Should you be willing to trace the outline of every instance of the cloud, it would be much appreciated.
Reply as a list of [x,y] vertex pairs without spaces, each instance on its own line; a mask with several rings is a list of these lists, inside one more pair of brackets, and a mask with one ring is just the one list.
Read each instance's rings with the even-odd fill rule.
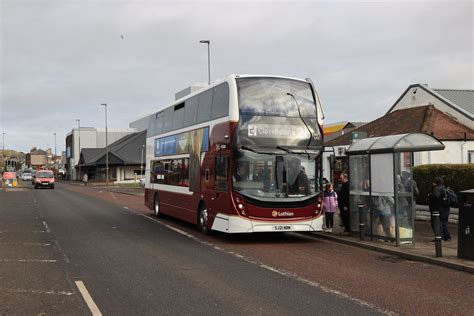
[[419,82],[442,88],[473,88],[473,2],[390,2],[252,2],[246,1],[230,2],[90,1],[3,0],[1,4],[1,62],[0,129],[8,133],[9,146],[25,151],[34,146],[45,148],[47,142],[52,147],[52,133],[57,132],[59,150],[64,150],[64,136],[76,125],[75,118],[81,118],[81,125],[103,127],[104,119],[102,103],[109,103],[109,127],[127,127],[128,123],[171,102],[176,92],[195,82],[207,82],[207,48],[198,40],[211,39],[211,74],[213,79],[236,73],[276,74],[313,79],[323,100],[328,123],[342,120],[369,121],[384,114],[409,84]]

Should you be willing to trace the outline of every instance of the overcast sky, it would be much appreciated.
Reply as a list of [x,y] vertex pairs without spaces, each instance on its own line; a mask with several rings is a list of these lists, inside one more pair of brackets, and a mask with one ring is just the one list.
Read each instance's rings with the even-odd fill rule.
[[282,75],[312,79],[321,95],[327,123],[339,121],[370,121],[384,114],[411,83],[426,83],[435,88],[474,89],[473,58],[474,54],[473,23],[474,8],[473,1],[373,1],[368,2],[296,1],[205,1],[33,0],[0,0],[1,68],[0,132],[5,132],[5,148],[27,151],[34,146],[41,148],[54,147],[53,133],[57,133],[58,154],[65,146],[65,135],[78,124],[74,119],[81,119],[81,126],[104,127],[104,110],[100,103],[108,103],[108,126],[114,128],[128,127],[128,123],[173,101],[174,93],[194,83],[207,81],[207,46],[198,42],[202,39],[211,39],[211,80],[234,73]]

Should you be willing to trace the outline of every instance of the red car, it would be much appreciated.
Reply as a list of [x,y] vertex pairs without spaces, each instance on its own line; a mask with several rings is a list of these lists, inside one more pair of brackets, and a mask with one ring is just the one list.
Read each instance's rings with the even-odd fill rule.
[[35,189],[42,187],[47,187],[53,189],[54,189],[55,184],[55,180],[53,171],[49,170],[37,170],[35,174],[33,181],[33,186],[34,184]]

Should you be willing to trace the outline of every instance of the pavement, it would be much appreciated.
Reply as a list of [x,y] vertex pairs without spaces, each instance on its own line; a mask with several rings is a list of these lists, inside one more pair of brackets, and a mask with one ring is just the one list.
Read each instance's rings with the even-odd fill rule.
[[415,244],[401,244],[398,248],[393,244],[378,240],[370,240],[370,237],[365,237],[364,241],[360,241],[358,233],[347,236],[339,234],[344,230],[336,219],[339,216],[335,216],[335,227],[332,233],[321,232],[313,233],[317,237],[367,249],[399,256],[409,260],[419,261],[458,270],[474,273],[474,260],[462,259],[457,257],[458,239],[458,226],[454,224],[449,224],[448,228],[453,240],[446,242],[442,241],[442,257],[435,257],[435,244],[433,241],[434,235],[429,221],[415,221]]
[[[429,221],[421,221],[417,220],[415,223],[415,244],[403,244],[397,247],[394,244],[365,237],[365,241],[360,241],[357,233],[350,236],[340,235],[343,229],[339,224],[339,216],[335,215],[335,227],[333,233],[317,232],[311,234],[312,237],[328,240],[352,246],[380,252],[398,256],[409,260],[422,262],[471,273],[474,273],[474,260],[462,259],[457,257],[458,237],[458,226],[455,224],[450,224],[448,229],[452,237],[452,241],[442,243],[442,257],[435,257],[435,243],[432,241],[434,237]],[[126,188],[115,186],[106,186],[102,183],[98,183],[93,185],[88,185],[89,189],[97,191],[108,191],[116,193],[134,196],[143,196],[144,192],[143,188]],[[63,183],[74,185],[83,186],[81,182],[65,182]]]

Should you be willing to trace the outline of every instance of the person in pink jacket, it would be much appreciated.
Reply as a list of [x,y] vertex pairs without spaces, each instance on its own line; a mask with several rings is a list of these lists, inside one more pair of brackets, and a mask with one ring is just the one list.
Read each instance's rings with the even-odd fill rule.
[[323,208],[325,215],[326,232],[332,232],[334,224],[334,214],[336,211],[338,207],[337,193],[333,190],[333,186],[330,182],[325,185],[325,189],[323,192]]

